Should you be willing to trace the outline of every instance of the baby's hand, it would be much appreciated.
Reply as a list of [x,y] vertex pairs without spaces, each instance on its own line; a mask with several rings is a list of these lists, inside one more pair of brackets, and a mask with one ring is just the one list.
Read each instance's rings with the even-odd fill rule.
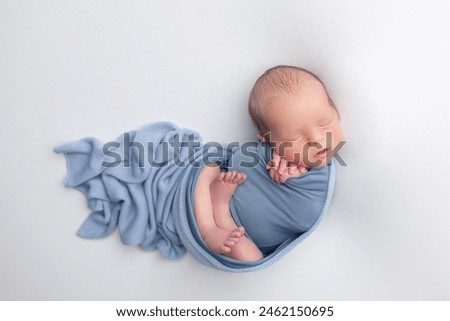
[[296,165],[287,161],[286,159],[275,152],[273,152],[272,160],[267,163],[266,168],[269,169],[269,174],[272,179],[278,184],[285,183],[288,179],[300,176],[307,172],[307,168],[303,165]]

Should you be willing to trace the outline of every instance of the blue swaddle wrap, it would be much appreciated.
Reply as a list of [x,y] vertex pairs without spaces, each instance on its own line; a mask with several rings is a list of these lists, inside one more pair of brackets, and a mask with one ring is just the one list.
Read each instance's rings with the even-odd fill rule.
[[[268,144],[255,142],[246,146],[244,155],[241,151],[237,151],[230,157],[229,168],[233,170],[244,172],[248,177],[244,184],[240,185],[234,194],[229,206],[234,219],[240,225],[244,226],[248,235],[264,253],[269,253],[286,240],[304,233],[310,229],[318,219],[321,213],[328,191],[324,186],[328,185],[330,166],[318,169],[314,168],[299,177],[289,179],[283,184],[277,184],[269,177],[266,165],[272,158],[272,151]],[[256,166],[254,158],[258,159]]]
[[[157,122],[138,130],[123,134],[116,141],[104,145],[95,138],[86,138],[54,148],[55,152],[65,154],[67,165],[66,187],[75,188],[85,194],[91,213],[78,230],[78,235],[84,238],[102,238],[108,236],[117,228],[123,243],[127,245],[139,245],[145,250],[159,250],[164,257],[174,259],[181,257],[188,251],[203,264],[226,271],[241,272],[260,270],[274,263],[312,232],[326,211],[332,196],[335,177],[334,161],[324,168],[312,170],[303,176],[288,180],[286,184],[279,185],[270,180],[265,164],[271,157],[271,152],[266,143],[253,142],[244,149],[230,149],[215,145],[211,149],[202,144],[199,134],[192,130],[182,129],[169,122]],[[257,262],[245,262],[223,256],[209,250],[204,243],[197,227],[193,210],[194,190],[197,178],[204,166],[210,162],[219,162],[224,167],[245,172],[249,178],[237,188],[230,205],[234,219],[244,226],[249,236],[267,255]],[[245,156],[250,152],[258,161],[248,168]],[[196,142],[191,145],[176,149],[178,142]]]

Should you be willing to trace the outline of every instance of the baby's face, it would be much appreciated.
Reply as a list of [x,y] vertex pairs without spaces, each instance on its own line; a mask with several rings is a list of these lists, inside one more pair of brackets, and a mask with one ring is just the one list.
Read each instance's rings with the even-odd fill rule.
[[270,141],[276,152],[288,161],[298,165],[302,164],[309,168],[326,166],[331,160],[338,146],[342,139],[342,133],[339,116],[335,108],[329,103],[328,97],[322,87],[313,86],[302,89],[301,95],[291,94],[284,94],[279,97],[273,98],[268,101],[264,109],[264,119],[271,131],[265,136],[266,140]]

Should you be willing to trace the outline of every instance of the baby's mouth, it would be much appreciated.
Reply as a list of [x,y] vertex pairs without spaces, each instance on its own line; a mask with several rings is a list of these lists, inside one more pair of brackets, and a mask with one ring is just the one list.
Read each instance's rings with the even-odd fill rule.
[[320,150],[318,150],[320,151],[316,153],[315,157],[320,159],[324,159],[326,158],[328,154],[329,148],[325,148]]

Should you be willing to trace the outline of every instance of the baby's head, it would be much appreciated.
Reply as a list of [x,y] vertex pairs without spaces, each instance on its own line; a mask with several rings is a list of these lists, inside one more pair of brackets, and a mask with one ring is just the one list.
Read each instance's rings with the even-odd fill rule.
[[297,164],[302,164],[309,168],[314,167],[322,167],[328,164],[342,139],[342,131],[340,127],[340,116],[334,104],[320,79],[309,71],[298,67],[288,66],[279,66],[267,70],[256,82],[250,94],[249,101],[249,110],[250,116],[258,131],[258,137],[263,141],[269,142],[276,152],[290,162]]

